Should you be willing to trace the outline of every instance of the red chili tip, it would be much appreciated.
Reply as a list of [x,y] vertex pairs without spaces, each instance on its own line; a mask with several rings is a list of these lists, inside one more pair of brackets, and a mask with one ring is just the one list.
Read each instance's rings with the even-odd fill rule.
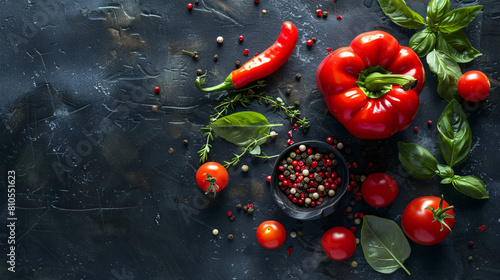
[[343,16],[339,15],[337,17],[338,20],[342,19],[342,17]]
[[245,49],[244,51],[244,55],[247,56],[249,53],[249,49]]
[[158,94],[159,92],[160,94],[160,87],[155,87],[154,90],[154,92]]
[[188,10],[191,10],[193,8],[193,4],[192,3],[188,3],[187,6]]
[[317,16],[320,17],[322,16],[322,10],[321,9],[317,9],[316,12]]
[[418,132],[418,127],[414,127],[413,130],[416,132]]

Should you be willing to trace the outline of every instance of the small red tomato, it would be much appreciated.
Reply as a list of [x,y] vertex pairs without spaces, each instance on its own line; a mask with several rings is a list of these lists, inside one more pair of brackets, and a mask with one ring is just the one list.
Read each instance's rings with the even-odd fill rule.
[[479,71],[473,70],[474,71],[469,71],[463,74],[459,79],[457,88],[459,93],[461,97],[470,102],[477,102],[482,100],[486,98],[490,91],[490,83],[488,77],[484,73]]
[[307,46],[312,46],[314,42],[312,39],[308,39],[306,42]]
[[323,249],[331,259],[335,260],[340,261],[344,260],[350,257],[355,252],[356,246],[356,239],[352,231],[344,227],[334,227],[326,232],[322,237],[321,241],[321,245]]
[[213,192],[215,197],[216,193],[221,191],[227,186],[228,182],[228,173],[226,169],[220,164],[216,162],[208,162],[199,167],[196,174],[196,180],[201,189],[205,191],[206,194]]
[[280,247],[284,243],[286,239],[286,231],[282,224],[276,221],[269,220],[261,223],[257,229],[256,233],[257,239],[260,245],[268,249],[272,249]]
[[396,182],[390,175],[383,173],[373,173],[366,177],[362,184],[361,190],[361,194],[366,203],[372,206],[377,207],[383,207],[389,205],[395,199],[398,194],[398,186]]
[[408,204],[402,215],[401,222],[402,228],[405,233],[410,239],[419,244],[426,245],[431,245],[436,244],[444,240],[450,233],[455,223],[453,207],[448,204],[443,198],[432,196],[424,196],[415,199]]

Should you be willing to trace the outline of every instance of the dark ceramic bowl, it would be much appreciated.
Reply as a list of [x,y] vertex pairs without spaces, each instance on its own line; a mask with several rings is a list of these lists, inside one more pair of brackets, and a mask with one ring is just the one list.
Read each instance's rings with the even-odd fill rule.
[[[313,220],[328,216],[336,210],[347,189],[349,178],[349,173],[347,165],[343,156],[335,149],[330,145],[324,142],[316,141],[306,141],[293,144],[283,151],[277,159],[274,166],[271,177],[271,192],[276,203],[288,216],[300,220]],[[325,153],[334,153],[336,157],[337,161],[336,171],[338,176],[342,178],[342,183],[337,187],[335,196],[331,197],[325,196],[321,205],[314,207],[309,207],[299,206],[293,203],[282,190],[278,186],[279,179],[278,178],[278,168],[283,159],[286,159],[291,152],[297,150],[300,145],[305,145],[309,148],[313,148],[316,152]]]

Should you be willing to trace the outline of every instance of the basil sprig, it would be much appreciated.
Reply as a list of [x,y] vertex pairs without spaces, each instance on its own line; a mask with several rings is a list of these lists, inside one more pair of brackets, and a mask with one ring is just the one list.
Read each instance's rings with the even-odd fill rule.
[[[439,84],[438,88],[438,92],[441,97],[447,101],[458,98],[459,96],[456,86],[458,79],[462,74],[458,63],[467,63],[471,61],[482,54],[472,46],[465,33],[461,30],[472,22],[482,10],[482,6],[480,5],[458,8],[450,11],[450,0],[431,0],[427,7],[426,23],[422,17],[408,7],[404,0],[378,0],[382,11],[396,24],[403,27],[413,29],[424,29],[415,33],[410,39],[409,45],[419,57],[427,57],[427,61],[429,65],[431,72],[437,76]],[[442,65],[447,65],[447,67],[442,67]]]
[[437,175],[442,178],[441,184],[452,184],[455,189],[466,195],[476,199],[484,199],[489,198],[487,191],[484,184],[479,178],[472,176],[462,176],[456,175],[452,167],[464,162],[468,156],[471,148],[472,136],[470,126],[464,113],[458,101],[452,100],[444,110],[437,124],[438,130],[438,146],[441,154],[448,165],[439,164],[437,160],[431,153],[421,146],[410,143],[398,142],[398,157],[404,168],[409,174],[418,179],[425,180],[429,179]]

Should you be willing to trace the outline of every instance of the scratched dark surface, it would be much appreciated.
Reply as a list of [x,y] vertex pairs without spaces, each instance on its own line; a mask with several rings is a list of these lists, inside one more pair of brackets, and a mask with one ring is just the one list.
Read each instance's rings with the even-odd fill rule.
[[[396,146],[398,140],[420,144],[440,159],[436,141],[437,128],[426,124],[429,119],[436,123],[446,103],[436,92],[437,82],[426,66],[426,85],[420,96],[421,106],[413,125],[420,128],[416,134],[411,128],[385,140],[370,141],[353,138],[328,112],[315,84],[315,71],[329,49],[345,46],[359,33],[377,29],[389,31],[405,46],[414,31],[395,26],[381,11],[376,0],[268,1],[229,1],[201,0],[190,12],[186,7],[187,1],[97,1],[40,0],[36,1],[0,1],[0,97],[0,147],[2,179],[12,170],[16,175],[16,273],[7,271],[8,230],[0,230],[0,279],[412,279],[499,279],[500,184],[498,88],[499,84],[500,2],[495,0],[473,1],[452,1],[451,8],[483,4],[483,11],[465,31],[472,43],[484,55],[464,66],[464,71],[475,69],[486,72],[492,84],[492,92],[486,100],[476,104],[462,103],[473,132],[473,146],[467,161],[454,169],[457,174],[475,175],[485,181],[490,200],[477,201],[460,194],[449,185],[440,185],[438,178],[422,181],[409,177],[399,164]],[[354,195],[349,192],[338,210],[327,219],[303,222],[301,227],[274,205],[266,180],[274,162],[243,157],[241,164],[249,164],[250,170],[244,174],[238,167],[229,169],[230,185],[215,198],[207,198],[195,183],[194,175],[199,165],[197,152],[205,140],[200,128],[208,124],[209,116],[222,97],[218,94],[202,94],[195,87],[196,68],[207,72],[207,86],[221,82],[235,67],[235,60],[246,61],[243,51],[247,47],[251,54],[262,51],[275,41],[284,20],[291,20],[299,29],[299,39],[294,52],[286,64],[266,80],[265,92],[290,104],[298,100],[302,114],[312,122],[309,132],[293,131],[292,141],[322,140],[331,135],[353,150],[347,159],[359,161],[359,168],[351,170],[353,174],[368,174],[375,171],[387,172],[397,180],[401,190],[395,202],[385,209],[375,209],[362,202],[355,203],[354,211],[376,214],[399,222],[405,205],[418,196],[444,194],[447,201],[456,206],[456,224],[450,237],[436,246],[422,246],[411,242],[412,254],[405,264],[413,276],[400,270],[390,275],[379,274],[367,265],[360,245],[352,257],[342,262],[331,261],[318,247],[322,234],[331,227],[355,225],[342,212]],[[300,238],[288,238],[279,249],[266,250],[257,243],[255,231],[261,221],[278,219],[289,231],[303,229]],[[254,103],[247,108],[264,114],[273,123],[284,123],[275,129],[280,135],[262,146],[267,155],[277,154],[285,148],[291,126],[281,113],[273,113],[271,108]],[[230,159],[240,149],[218,138],[208,159],[220,162]],[[6,178],[1,183],[1,226],[7,219]],[[425,16],[427,0],[407,1],[412,9]],[[236,203],[253,203],[255,211],[252,215],[235,210]],[[329,11],[329,18],[317,18],[315,9]],[[200,58],[192,59],[181,50],[197,51]],[[304,41],[315,36],[318,41],[309,49]],[[225,214],[229,210],[234,212],[235,220],[231,222]],[[217,35],[225,37],[222,45],[216,44]],[[370,148],[365,158],[358,155],[366,147]],[[154,86],[161,86],[161,94],[154,94]],[[376,164],[371,170],[365,166],[370,160]],[[215,227],[221,232],[217,237],[211,234]],[[237,40],[240,33],[246,37],[242,43]],[[480,225],[487,225],[486,231],[479,232]],[[303,75],[299,82],[295,78],[296,72]],[[158,112],[151,111],[152,105],[158,105]],[[235,234],[233,240],[226,239],[229,233]],[[284,94],[289,87],[292,95]],[[216,53],[220,60],[212,61]]]

